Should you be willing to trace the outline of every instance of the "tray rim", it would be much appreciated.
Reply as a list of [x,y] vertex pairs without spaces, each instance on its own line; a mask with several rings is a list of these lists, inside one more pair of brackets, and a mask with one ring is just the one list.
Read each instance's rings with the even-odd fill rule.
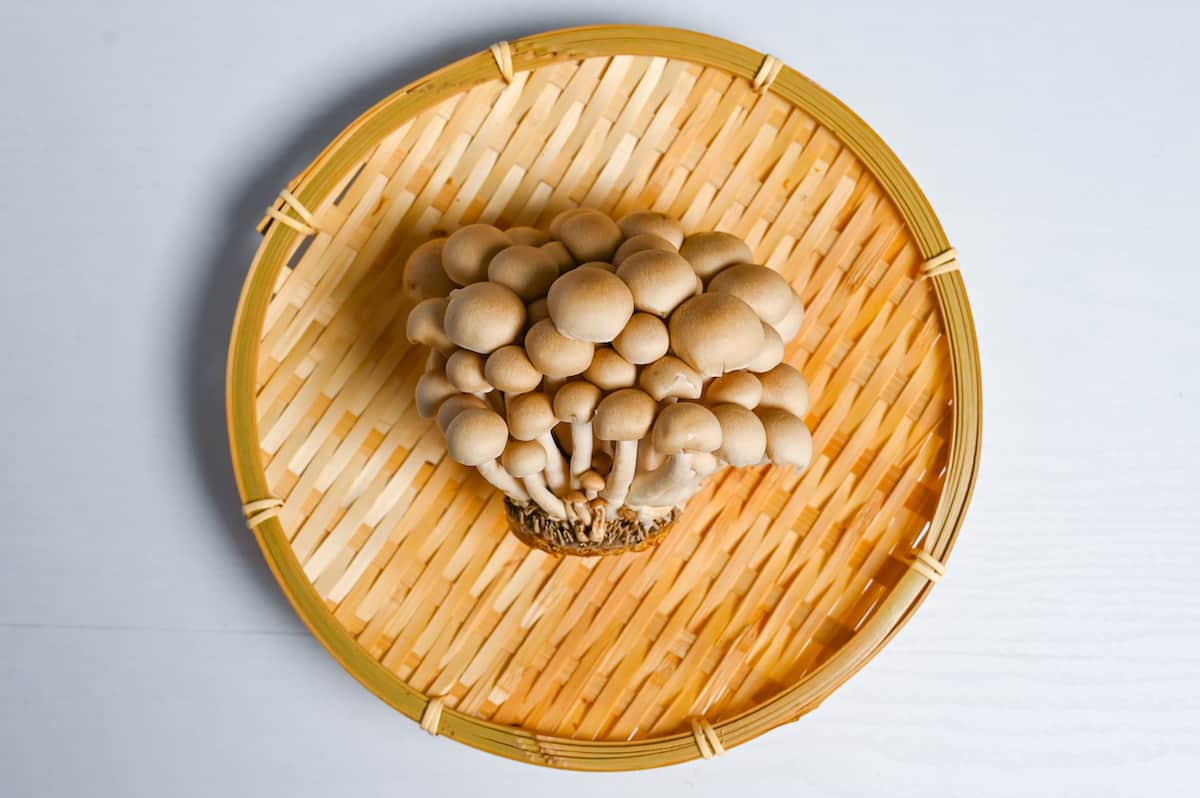
[[[979,356],[974,324],[960,271],[953,269],[931,275],[949,349],[953,386],[953,422],[945,482],[922,551],[869,619],[829,660],[793,686],[737,715],[712,725],[702,719],[688,732],[631,741],[593,741],[542,734],[443,709],[435,732],[476,748],[519,761],[563,769],[615,771],[657,767],[714,755],[701,730],[711,731],[725,748],[736,746],[809,712],[876,655],[918,609],[940,573],[964,521],[978,471],[982,414]],[[227,364],[226,409],[233,469],[243,504],[271,496],[260,458],[254,393],[260,332],[275,280],[300,230],[265,219],[258,227],[265,236],[249,268],[236,309]],[[620,55],[655,56],[686,60],[752,80],[767,56],[748,47],[702,33],[658,26],[598,25],[553,30],[508,42],[514,71],[526,71],[555,62]],[[498,76],[494,53],[484,50],[438,69],[387,96],[350,123],[286,188],[308,208],[330,193],[349,165],[364,157],[383,131],[454,94]],[[948,240],[927,199],[900,160],[862,119],[823,88],[785,65],[767,89],[804,110],[848,146],[880,184],[912,234],[923,260],[950,251]],[[377,697],[418,722],[433,700],[407,685],[370,656],[336,619],[307,579],[277,518],[257,518],[251,528],[272,573],[302,621],[336,661]]]

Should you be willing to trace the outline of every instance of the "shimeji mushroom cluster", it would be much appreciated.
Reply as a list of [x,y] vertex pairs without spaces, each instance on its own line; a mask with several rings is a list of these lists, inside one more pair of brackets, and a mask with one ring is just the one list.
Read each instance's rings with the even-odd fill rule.
[[812,440],[802,420],[808,404],[808,388],[798,371],[782,361],[785,343],[796,335],[804,315],[800,299],[778,272],[754,263],[746,242],[728,233],[704,232],[686,236],[679,221],[653,212],[636,212],[617,221],[593,209],[572,209],[557,215],[547,231],[473,224],[418,246],[406,263],[405,288],[417,302],[408,316],[407,336],[432,350],[415,392],[419,413],[436,419],[453,459],[480,472],[518,508],[562,539],[598,544],[616,522],[648,529],[668,522],[710,475],[724,466],[742,467],[768,462],[805,467],[811,457]]

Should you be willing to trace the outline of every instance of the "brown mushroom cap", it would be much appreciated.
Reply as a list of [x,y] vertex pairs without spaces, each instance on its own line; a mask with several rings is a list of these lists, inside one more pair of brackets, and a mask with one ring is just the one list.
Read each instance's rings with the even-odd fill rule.
[[438,408],[436,415],[437,424],[444,434],[453,419],[460,413],[468,409],[482,409],[491,410],[487,402],[472,394],[457,394],[445,399]]
[[547,460],[546,452],[543,446],[535,441],[509,440],[501,456],[501,465],[513,476],[519,478],[531,477],[541,472],[546,468]]
[[508,437],[508,429],[503,418],[491,410],[479,409],[468,409],[459,413],[448,425],[445,434],[447,451],[451,458],[464,465],[474,467],[495,459],[501,455],[507,443]]
[[717,453],[720,458],[734,467],[742,467],[760,463],[764,457],[766,445],[766,433],[763,424],[755,413],[740,404],[724,403],[710,408],[720,424],[722,439]]
[[539,248],[548,255],[555,264],[561,274],[575,267],[576,263],[566,246],[560,241],[550,241]]
[[546,232],[538,228],[529,226],[518,226],[507,229],[505,232],[514,245],[528,245],[539,247],[547,243],[550,239],[550,235]]
[[549,289],[548,304],[551,320],[562,334],[577,340],[606,344],[618,335],[632,316],[634,309],[633,296],[624,282],[614,274],[591,266],[580,266],[560,276]]
[[591,421],[602,394],[598,387],[587,381],[579,380],[566,383],[553,396],[552,406],[556,416],[562,423],[583,423]]
[[667,316],[680,304],[692,295],[695,284],[695,275],[688,262],[676,253],[657,250],[644,250],[631,255],[617,268],[617,274],[629,287],[637,310],[663,317]]
[[631,387],[637,382],[638,370],[636,366],[625,359],[610,347],[598,347],[595,352],[591,363],[583,374],[584,378],[605,391],[610,391],[622,388]]
[[545,295],[550,286],[559,275],[558,267],[549,254],[538,247],[527,245],[515,245],[502,250],[493,257],[488,267],[487,276],[490,281],[507,286],[525,301],[529,302]]
[[593,422],[593,431],[596,438],[603,441],[630,441],[642,439],[652,426],[657,408],[657,404],[653,398],[641,390],[630,388],[625,388],[607,395],[598,404]]
[[548,301],[544,296],[531,302],[527,306],[527,323],[531,326],[541,320],[549,318]]
[[753,359],[745,365],[746,370],[754,372],[764,372],[773,368],[782,361],[784,354],[784,344],[775,328],[765,322],[762,323],[763,339],[761,347]]
[[658,317],[645,313],[635,313],[617,337],[613,340],[612,344],[619,354],[631,363],[641,365],[654,362],[665,355],[669,349],[670,343],[669,334],[665,323]]
[[472,224],[455,231],[446,239],[442,251],[442,265],[449,278],[456,283],[464,286],[487,279],[488,264],[499,251],[511,245],[511,241],[503,232],[491,225],[483,224]]
[[665,455],[675,455],[687,452],[712,452],[721,445],[722,433],[720,423],[712,411],[702,405],[691,402],[676,402],[662,408],[654,424],[652,442],[655,449]]
[[571,254],[578,261],[609,261],[623,238],[620,228],[612,219],[602,212],[588,209],[580,209],[577,213],[563,217],[557,228],[556,237],[564,243]]
[[680,246],[679,252],[692,266],[698,276],[707,281],[723,269],[736,263],[752,262],[753,257],[749,248],[741,238],[724,232],[706,232],[688,236]]
[[455,286],[443,270],[441,255],[446,238],[434,238],[416,247],[409,256],[405,264],[403,278],[403,288],[407,295],[417,301],[430,297],[446,297]]
[[512,394],[526,393],[535,389],[541,383],[543,375],[533,364],[522,347],[518,345],[509,345],[497,349],[488,356],[484,366],[484,375],[488,382],[500,391]]
[[421,344],[441,353],[453,352],[454,346],[445,333],[445,318],[448,302],[445,297],[430,297],[418,303],[409,313],[406,323],[406,336],[411,342]]
[[551,237],[556,239],[560,238],[561,227],[564,222],[571,217],[581,213],[593,212],[592,209],[576,207],[566,209],[558,213],[551,221],[547,229]]
[[798,370],[786,363],[781,363],[773,368],[759,375],[762,388],[762,395],[759,406],[783,409],[799,417],[803,417],[809,410],[809,395],[807,383]]
[[526,334],[524,341],[526,353],[535,367],[548,377],[559,379],[583,373],[591,363],[595,347],[592,343],[565,336],[556,327],[552,320],[548,318],[535,323]]
[[626,239],[617,250],[612,259],[614,265],[619,266],[630,256],[638,252],[649,250],[677,253],[677,247],[662,237],[651,233],[642,233]]
[[670,397],[693,399],[700,397],[703,389],[703,376],[677,357],[667,355],[655,361],[642,369],[639,379],[639,386],[657,401]]
[[684,239],[684,229],[679,221],[662,213],[647,211],[639,211],[627,215],[618,221],[618,225],[625,236],[631,238],[640,234],[654,234],[669,242],[677,248],[681,245]]
[[459,347],[483,354],[489,353],[518,339],[524,327],[526,315],[524,303],[512,290],[500,284],[489,282],[477,282],[454,291],[450,296],[445,314],[445,329],[447,337]]
[[813,447],[812,435],[800,418],[780,408],[760,408],[755,411],[763,425],[766,436],[766,456],[774,463],[782,465],[789,464],[803,469],[811,462]]
[[756,376],[748,371],[732,371],[712,381],[705,390],[704,395],[705,401],[710,405],[716,405],[726,403],[736,404],[748,409],[754,409],[759,403],[763,394],[762,384]]
[[778,273],[766,267],[748,263],[737,263],[721,271],[708,284],[708,291],[727,293],[742,299],[765,322],[772,324],[780,322],[792,307],[794,293],[789,283]]
[[558,423],[549,396],[540,392],[530,392],[512,398],[508,403],[507,414],[510,435],[516,440],[535,440],[549,431]]
[[605,480],[598,472],[590,470],[583,473],[580,477],[580,484],[583,489],[589,492],[598,492],[604,489],[605,485]]
[[466,393],[485,393],[491,391],[493,387],[485,376],[485,358],[477,353],[464,350],[457,350],[447,360],[445,367],[446,378],[460,391]]
[[418,379],[415,389],[415,400],[419,415],[423,418],[428,418],[434,415],[443,401],[458,393],[458,389],[446,379],[443,374],[435,372],[426,372]]
[[794,339],[801,327],[805,316],[803,305],[799,297],[793,294],[793,301],[787,313],[780,322],[773,325],[785,343]]
[[718,293],[705,293],[686,300],[670,317],[669,328],[672,349],[681,358],[706,377],[716,377],[730,370],[740,369],[753,359],[763,342],[762,322],[749,306],[736,297]]

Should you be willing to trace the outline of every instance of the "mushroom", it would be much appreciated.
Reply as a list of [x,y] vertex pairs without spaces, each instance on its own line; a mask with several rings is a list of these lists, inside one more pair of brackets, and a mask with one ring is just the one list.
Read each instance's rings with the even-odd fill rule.
[[520,345],[509,345],[497,349],[489,355],[484,365],[484,377],[491,385],[509,395],[522,394],[536,389],[544,376],[533,364]]
[[645,367],[641,372],[638,385],[658,402],[670,398],[696,399],[700,397],[703,389],[703,376],[693,368],[675,356],[667,355]]
[[518,339],[524,327],[526,315],[524,302],[510,289],[494,282],[477,282],[454,291],[450,296],[446,308],[444,321],[446,336],[459,347],[483,354],[487,354]]
[[406,261],[403,274],[403,288],[407,295],[417,301],[431,297],[444,297],[456,286],[446,274],[442,266],[442,251],[446,238],[440,237],[425,242],[415,248]]
[[725,403],[710,408],[719,423],[721,430],[721,444],[715,454],[723,461],[734,467],[740,467],[752,465],[762,462],[766,448],[766,433],[763,424],[754,412],[739,404]]
[[447,356],[435,349],[431,349],[427,356],[424,371],[443,371],[447,360]]
[[548,225],[547,229],[551,237],[555,239],[561,238],[560,234],[563,223],[572,216],[582,213],[591,212],[591,209],[574,207],[562,211],[555,215]]
[[434,415],[443,401],[459,392],[457,388],[447,380],[441,372],[426,372],[418,379],[415,389],[415,400],[419,415],[423,418],[429,418]]
[[589,261],[579,264],[580,267],[589,267],[602,270],[611,273],[615,273],[616,267],[613,263],[606,261]]
[[766,439],[766,456],[771,462],[781,465],[792,465],[802,470],[808,466],[812,457],[813,443],[810,431],[799,417],[781,408],[768,407],[755,410],[764,428]]
[[779,334],[771,325],[764,321],[762,325],[763,336],[761,348],[752,360],[745,365],[746,369],[753,372],[763,372],[768,371],[776,366],[782,361],[784,354],[784,343]]
[[580,488],[580,477],[591,468],[593,447],[592,422],[596,407],[601,397],[601,390],[590,382],[579,380],[566,383],[555,394],[552,404],[555,414],[559,421],[570,425],[571,435],[570,484],[572,489]]
[[762,323],[752,309],[741,300],[728,294],[705,293],[686,300],[669,318],[669,329],[672,348],[678,356],[706,377],[717,377],[727,371],[742,368],[756,356],[763,342]]
[[593,470],[587,470],[580,477],[580,486],[589,501],[595,499],[605,487],[605,479],[597,472]]
[[490,409],[488,403],[474,394],[456,394],[444,400],[439,407],[436,414],[436,421],[439,428],[444,434],[449,425],[458,414],[468,409]]
[[749,409],[755,408],[760,402],[763,391],[761,382],[755,375],[747,371],[735,371],[727,373],[708,384],[704,392],[705,402],[711,406],[724,403],[733,403]]
[[491,391],[494,386],[485,378],[485,359],[477,353],[466,350],[458,350],[447,359],[445,366],[445,377],[461,392],[473,394],[482,394]]
[[663,407],[653,425],[652,440],[655,449],[667,456],[667,461],[653,471],[643,475],[636,485],[638,495],[646,504],[658,501],[657,497],[674,487],[691,481],[694,475],[692,468],[692,454],[712,452],[720,447],[722,440],[722,430],[719,420],[712,411],[700,404],[692,402],[679,402]]
[[615,448],[611,468],[600,496],[615,509],[624,503],[636,469],[638,441],[645,436],[654,420],[657,404],[650,395],[638,389],[626,388],[607,395],[597,406],[593,424],[595,436],[598,440],[615,442]]
[[589,209],[577,209],[574,213],[560,214],[556,228],[552,226],[552,234],[563,242],[575,260],[582,262],[589,261],[609,261],[624,237],[619,227],[609,216],[601,212]]
[[527,306],[527,323],[531,326],[541,320],[549,317],[548,302],[544,296],[531,302]]
[[503,285],[511,289],[525,302],[529,302],[545,295],[550,286],[559,275],[558,267],[549,254],[537,247],[528,245],[515,245],[502,250],[493,257],[488,266],[487,277],[490,281]]
[[652,363],[668,353],[670,343],[668,330],[664,322],[656,316],[646,313],[634,313],[621,332],[612,342],[613,347],[623,358],[637,365]]
[[762,396],[758,406],[784,409],[795,416],[802,417],[809,411],[809,395],[807,383],[799,372],[789,364],[781,363],[768,371],[759,375],[759,379],[762,386]]
[[567,512],[563,502],[549,490],[542,473],[548,463],[546,453],[541,445],[534,441],[510,440],[501,455],[501,464],[512,476],[522,480],[525,488],[530,496],[548,515],[566,520]]
[[665,318],[678,306],[692,295],[696,277],[687,261],[676,253],[657,250],[645,250],[629,256],[618,268],[616,273],[629,287],[636,309]]
[[608,343],[618,335],[632,316],[634,309],[633,297],[625,283],[614,274],[592,266],[580,266],[560,276],[549,289],[548,302],[550,317],[556,327],[563,335],[581,341]]
[[524,340],[525,349],[534,366],[547,376],[554,378],[564,378],[580,374],[588,368],[592,360],[595,347],[592,343],[569,337],[561,333],[551,319],[547,318],[535,323],[526,334]]
[[620,266],[629,257],[638,252],[650,250],[677,253],[677,247],[662,237],[651,233],[641,233],[628,238],[616,251],[612,259],[613,265]]
[[780,336],[786,342],[791,341],[799,331],[804,319],[804,309],[799,297],[793,294],[793,301],[787,313],[780,322],[773,325]]
[[708,284],[709,291],[729,294],[742,299],[765,323],[778,324],[792,307],[794,294],[790,285],[778,272],[764,266],[747,263],[737,263],[721,271]]
[[470,224],[451,234],[445,241],[442,251],[442,265],[449,279],[458,284],[464,286],[487,279],[488,266],[492,258],[501,250],[512,245],[512,241],[502,232],[493,226],[485,224]]
[[623,217],[618,221],[618,225],[624,235],[629,238],[642,234],[654,234],[669,242],[677,249],[684,240],[684,230],[679,221],[662,213],[647,211],[641,211],[629,214]]
[[514,439],[522,441],[537,441],[545,451],[547,459],[546,465],[547,481],[553,490],[560,493],[567,485],[565,461],[552,437],[551,430],[558,421],[549,398],[546,394],[539,392],[530,392],[513,397],[509,402],[507,414],[510,434]]
[[561,241],[550,241],[539,248],[548,255],[555,264],[558,269],[560,274],[574,268],[576,264],[569,251]]
[[680,254],[690,263],[698,276],[706,281],[713,277],[723,269],[736,263],[752,262],[752,254],[749,248],[741,238],[725,232],[705,232],[691,235],[684,239],[679,249]]
[[508,439],[508,430],[503,418],[491,410],[470,408],[459,412],[448,425],[445,432],[447,451],[451,458],[464,465],[477,468],[483,477],[514,501],[527,502],[529,498],[524,488],[508,473],[502,469],[497,460],[504,450]]
[[527,245],[540,247],[549,241],[550,237],[548,233],[535,227],[527,226],[518,226],[507,229],[505,233],[514,245]]
[[446,334],[444,326],[448,300],[443,297],[430,297],[419,302],[409,313],[406,323],[406,337],[412,342],[424,345],[447,356],[454,351],[454,345]]
[[583,374],[584,378],[601,389],[608,391],[634,386],[637,380],[638,372],[637,367],[628,361],[610,347],[597,347],[591,363]]

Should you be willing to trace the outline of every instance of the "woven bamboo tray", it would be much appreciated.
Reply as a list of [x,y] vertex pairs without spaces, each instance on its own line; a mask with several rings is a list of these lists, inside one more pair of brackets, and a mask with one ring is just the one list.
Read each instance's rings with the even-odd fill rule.
[[[266,237],[251,266],[236,316],[229,367],[228,410],[235,470],[248,522],[282,588],[312,632],[341,664],[375,694],[432,732],[519,761],[587,771],[645,768],[712,756],[812,710],[887,644],[941,574],[971,495],[980,441],[980,386],[974,329],[955,255],[926,200],[897,159],[865,124],[827,93],[779,61],[736,44],[686,31],[625,26],[570,29],[502,43],[398,90],[350,125],[280,196],[259,227]],[[805,473],[770,467],[728,470],[695,499],[658,548],[611,558],[557,558],[522,546],[506,529],[502,497],[479,477],[446,457],[437,427],[417,417],[411,396],[424,356],[405,341],[401,266],[410,249],[432,234],[478,220],[506,225],[541,224],[575,204],[619,214],[642,208],[673,213],[690,229],[721,229],[746,237],[758,259],[791,279],[809,312],[785,359],[802,370],[811,386],[815,460]]]

